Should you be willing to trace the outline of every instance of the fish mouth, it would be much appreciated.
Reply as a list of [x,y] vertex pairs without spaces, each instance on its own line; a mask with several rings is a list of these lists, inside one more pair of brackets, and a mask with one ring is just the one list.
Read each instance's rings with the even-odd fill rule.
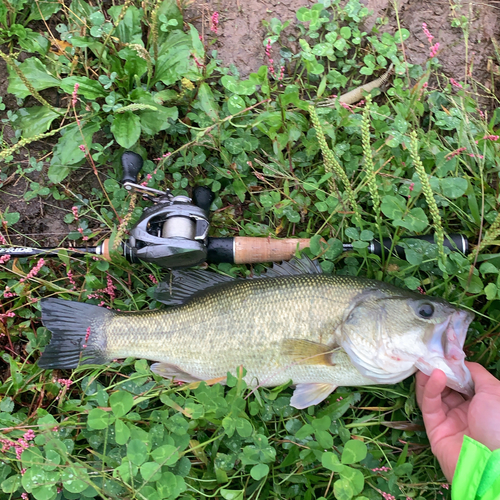
[[465,354],[463,348],[467,331],[470,324],[474,317],[472,313],[462,310],[457,310],[450,315],[446,321],[435,326],[430,339],[427,343],[428,351],[425,357],[420,357],[417,361],[415,365],[418,369],[427,375],[431,376],[433,369],[440,369],[446,374],[447,380],[447,386],[470,397],[474,396],[474,386],[471,375],[464,362],[465,358]]

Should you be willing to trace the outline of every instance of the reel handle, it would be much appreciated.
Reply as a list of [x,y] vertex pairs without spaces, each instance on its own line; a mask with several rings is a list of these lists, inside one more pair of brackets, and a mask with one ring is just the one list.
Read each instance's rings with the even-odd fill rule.
[[126,151],[122,154],[121,161],[123,170],[122,185],[128,182],[135,184],[137,181],[137,177],[143,165],[143,161],[142,157],[138,154],[134,152],[130,151]]

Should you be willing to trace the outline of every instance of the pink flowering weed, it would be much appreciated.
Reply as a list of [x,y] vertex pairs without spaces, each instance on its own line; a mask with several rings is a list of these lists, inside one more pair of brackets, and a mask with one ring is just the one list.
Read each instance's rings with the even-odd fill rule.
[[4,321],[3,320],[11,317],[15,317],[15,313],[11,311],[8,312],[3,314],[0,314],[0,321]]
[[67,387],[68,389],[72,384],[73,382],[69,379],[59,378],[61,379],[57,379],[57,382],[62,385]]
[[170,152],[168,152],[164,154],[160,157],[158,158],[153,159],[156,161],[160,161],[171,156],[172,153]]
[[148,173],[146,176],[146,178],[141,184],[141,186],[147,186],[150,180],[153,178],[151,174]]
[[422,24],[422,28],[427,38],[429,43],[432,43],[432,41],[434,38],[434,37],[430,32],[428,28],[426,23],[425,22]]
[[86,335],[84,341],[84,343],[82,347],[85,349],[87,347],[87,343],[89,339],[91,332],[91,327],[89,326],[86,331]]
[[381,492],[384,499],[385,500],[396,500],[396,498],[392,495],[388,493],[384,492]]
[[455,156],[459,155],[460,154],[465,151],[466,151],[467,148],[466,147],[462,147],[453,151],[447,155],[446,154],[446,159],[449,160]]
[[434,58],[437,54],[439,50],[439,47],[440,45],[438,41],[437,43],[432,46],[431,45],[429,56],[430,58]]
[[14,292],[11,292],[11,288],[8,286],[6,286],[4,291],[3,296],[6,298],[11,298],[17,296],[18,294]]
[[26,276],[27,277],[22,278],[18,281],[23,282],[24,282],[33,278],[36,277],[42,267],[45,263],[44,259],[40,258],[36,265],[34,266]]
[[72,289],[76,289],[77,288],[76,283],[74,278],[73,273],[71,269],[68,269],[67,271],[67,275],[68,279],[72,286]]
[[35,437],[35,432],[31,429],[30,429],[24,434],[23,438],[27,441],[30,441],[34,439]]
[[217,35],[218,34],[219,14],[216,10],[212,15],[211,18],[211,25],[210,29],[213,33]]
[[266,55],[268,58],[269,60],[271,57],[271,39],[268,39],[268,41],[265,50]]
[[79,83],[75,83],[74,88],[72,95],[72,105],[75,106],[77,102],[77,96],[79,87]]

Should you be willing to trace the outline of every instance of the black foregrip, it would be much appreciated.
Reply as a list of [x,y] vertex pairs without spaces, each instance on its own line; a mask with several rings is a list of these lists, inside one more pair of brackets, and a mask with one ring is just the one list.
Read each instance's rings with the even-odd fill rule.
[[451,234],[445,237],[444,242],[444,246],[449,248],[452,250],[457,250],[464,254],[469,254],[469,243],[466,237],[460,234]]
[[123,171],[122,183],[129,182],[133,183],[137,183],[137,177],[143,165],[143,161],[142,157],[138,154],[131,151],[127,151],[122,154],[121,160]]
[[209,237],[207,245],[207,262],[212,263],[234,263],[234,238],[232,237],[223,238],[213,237]]
[[[452,234],[444,237],[444,246],[453,251],[458,251],[464,254],[467,254],[469,250],[468,240],[461,234]],[[381,256],[382,252],[382,246],[378,240],[373,240],[369,247],[371,253]],[[417,239],[430,242],[431,243],[435,243],[435,239],[434,235],[427,235],[423,236],[415,236],[406,239]],[[393,250],[399,258],[405,259],[405,249],[397,244]],[[383,238],[383,245],[386,253],[390,251],[392,244],[392,238]]]

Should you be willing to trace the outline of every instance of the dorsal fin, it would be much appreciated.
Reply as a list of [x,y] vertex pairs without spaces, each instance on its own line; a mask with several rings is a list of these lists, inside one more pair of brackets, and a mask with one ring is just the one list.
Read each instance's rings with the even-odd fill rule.
[[[169,280],[160,282],[157,286],[154,295],[155,299],[169,306],[172,306],[184,304],[188,299],[196,293],[221,284],[237,280],[236,278],[231,277],[204,270],[190,270],[188,271],[172,271]],[[321,274],[322,270],[317,261],[313,261],[304,255],[301,259],[294,258],[289,261],[283,261],[281,264],[275,263],[262,274],[258,276],[253,276],[248,279],[273,278],[287,276],[309,274]]]
[[284,261],[279,264],[275,262],[272,267],[267,269],[264,273],[258,276],[254,276],[251,278],[272,278],[281,276],[285,276],[309,274],[322,274],[322,269],[317,261],[313,261],[307,256],[303,255],[300,259],[295,257],[288,261]]
[[156,288],[154,295],[155,299],[169,306],[180,305],[184,303],[193,295],[198,292],[217,285],[235,280],[235,278],[204,270],[193,270],[189,271],[172,271],[169,280],[160,282]]

